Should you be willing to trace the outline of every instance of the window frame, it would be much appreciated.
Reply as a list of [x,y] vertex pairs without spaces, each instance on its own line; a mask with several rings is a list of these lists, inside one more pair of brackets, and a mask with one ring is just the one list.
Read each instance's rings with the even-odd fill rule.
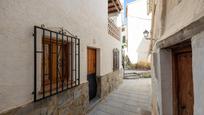
[[[44,27],[34,26],[34,35],[33,33],[34,39],[34,88],[33,92],[34,98],[34,102],[47,98],[75,87],[79,85],[80,85],[80,40],[77,36],[69,35],[65,35],[67,34],[63,32],[63,29],[59,31],[55,31],[48,29]],[[49,85],[45,85],[45,58],[45,52],[49,54],[46,54],[47,58],[49,58],[46,63],[50,63],[46,67],[49,74],[47,78],[47,80],[49,76]],[[53,71],[55,71],[56,72],[56,80],[55,83],[51,80],[55,80],[55,79],[53,79]],[[59,73],[61,71],[63,72],[60,75],[64,76],[60,78],[64,80],[59,80]],[[59,69],[59,65],[61,61],[62,61],[61,66],[62,70],[58,70]],[[61,54],[59,50],[60,48],[58,47],[62,47],[62,54]],[[65,47],[66,45],[67,50],[65,54],[64,52]],[[67,60],[63,60],[64,59],[66,55],[68,55]],[[45,44],[47,44],[47,49],[45,49]],[[65,75],[68,76],[66,80]],[[61,55],[60,58],[57,56]],[[56,55],[56,59],[52,58],[55,57]],[[60,61],[58,59],[62,58]],[[63,73],[67,71],[67,73]],[[52,65],[54,64],[55,66]],[[57,69],[52,69],[55,68]],[[45,88],[48,87],[50,88]]]
[[113,50],[113,71],[115,71],[119,70],[119,57],[120,53],[118,49],[116,48],[114,49]]

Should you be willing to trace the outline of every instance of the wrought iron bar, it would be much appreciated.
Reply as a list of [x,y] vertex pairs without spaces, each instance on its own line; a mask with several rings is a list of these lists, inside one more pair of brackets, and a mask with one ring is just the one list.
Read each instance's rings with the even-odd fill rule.
[[56,71],[56,93],[58,93],[59,89],[58,91],[58,87],[59,83],[58,84],[59,80],[58,75],[59,75],[59,71],[58,67],[59,65],[58,60],[59,62],[58,56],[59,58],[58,49],[59,51],[58,46],[58,33],[56,33],[56,65],[57,63],[56,69],[57,73]]
[[50,45],[49,50],[49,72],[50,86],[50,95],[52,95],[52,32],[50,32],[50,42],[49,47]]
[[78,86],[80,83],[80,40],[78,38]]
[[37,35],[36,37],[37,33],[37,29],[38,28],[34,27],[34,93],[33,91],[34,95],[34,103],[37,99],[36,91],[37,93],[36,88],[37,90],[37,56],[36,49],[37,45],[36,47],[37,43],[36,44],[37,40]]
[[[34,100],[35,102],[52,96],[67,90],[71,88],[75,87],[80,84],[80,40],[76,36],[72,36],[66,35],[62,32],[62,33],[47,29],[42,27],[34,26],[34,90],[33,92],[34,96]],[[38,46],[42,46],[42,51],[37,50]],[[40,91],[37,88],[37,84],[41,84]],[[42,57],[39,61],[37,57],[39,55],[43,56]],[[67,86],[64,85],[65,81],[63,80],[67,79]],[[76,80],[78,80],[78,84],[77,85]],[[60,79],[58,78],[62,78],[62,82]],[[46,78],[48,75],[49,79]],[[52,56],[56,56],[56,61],[55,58],[55,57]],[[36,71],[38,70],[43,70],[41,71]],[[42,45],[40,44],[38,43],[42,43]],[[41,66],[39,65],[37,64],[41,64]],[[70,78],[71,76],[71,80],[70,82]],[[63,37],[58,37],[61,36]],[[57,54],[52,54],[55,53]],[[78,65],[78,70],[77,68]],[[38,73],[41,72],[43,73]],[[37,83],[40,82],[42,83]]]
[[42,42],[43,48],[43,67],[42,71],[43,75],[43,82],[42,80],[43,84],[43,99],[45,96],[45,30],[43,30],[43,39],[42,37],[43,41],[42,39],[43,44]]
[[74,57],[75,55],[75,64],[74,69],[75,67],[74,71],[75,69],[74,73],[75,71],[75,87],[76,85],[77,79],[77,75],[76,75],[77,73],[76,68],[77,60],[76,56],[77,58],[76,51],[76,42],[77,40],[75,38],[75,45],[74,43],[75,49],[74,47],[75,51],[74,53],[75,53]]
[[67,58],[66,56],[67,59],[66,64],[67,64],[66,68],[67,66],[66,71],[67,75],[66,73],[67,77],[66,75],[67,81],[66,80],[67,84],[67,88],[68,88],[69,82],[68,78],[69,80],[69,45],[68,41],[69,41],[68,37],[66,37],[67,39],[67,43],[66,47],[67,51],[66,49],[67,53],[66,51],[67,56],[66,54]]
[[73,58],[73,43],[72,45],[73,41],[73,38],[71,36],[71,88],[73,85],[73,60],[72,62]]
[[62,92],[64,89],[64,43],[63,30],[62,31]]

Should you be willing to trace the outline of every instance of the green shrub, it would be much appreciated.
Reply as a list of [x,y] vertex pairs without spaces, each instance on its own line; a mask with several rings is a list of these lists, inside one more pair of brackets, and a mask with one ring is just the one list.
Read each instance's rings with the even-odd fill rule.
[[151,73],[147,72],[149,73],[143,73],[142,76],[144,78],[151,78]]

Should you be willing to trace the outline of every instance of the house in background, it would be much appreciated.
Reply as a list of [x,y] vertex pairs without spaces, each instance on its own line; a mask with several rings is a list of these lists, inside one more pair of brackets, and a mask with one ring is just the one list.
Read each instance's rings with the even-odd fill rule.
[[139,62],[150,62],[151,60],[149,58],[149,54],[150,40],[142,39],[137,49],[138,56],[137,54],[138,58],[137,59],[138,61]]
[[7,0],[2,0],[0,3],[0,53],[1,51],[0,60],[0,114],[14,115],[47,114],[52,114],[56,115],[60,114],[65,115],[69,114],[74,115],[81,115],[86,114],[89,103],[98,97],[99,98],[103,98],[122,82],[121,47],[121,37],[120,18],[120,12],[122,9],[121,1],[117,0],[107,0],[103,1],[99,0],[78,0],[70,1],[64,0],[60,1],[40,0],[42,1],[28,0],[17,1]]
[[204,2],[200,0],[149,0],[149,5],[150,13],[152,13],[152,29],[151,36],[152,40],[151,45],[153,61],[152,66],[152,82],[153,96],[152,100],[153,108],[153,115],[203,115],[204,111],[204,99],[203,101],[204,94],[203,90],[204,86],[204,80],[203,76],[204,64],[203,60],[204,56],[204,6]]
[[[140,44],[148,44],[148,40],[146,43],[146,40],[142,40],[144,39],[143,33],[146,29],[147,30],[149,31],[151,27],[151,16],[147,15],[146,0],[137,0],[132,2],[131,2],[127,4],[127,18],[128,22],[127,24],[128,42],[128,55],[132,63],[136,63],[139,61],[138,58],[139,56],[139,59],[142,54],[143,56],[143,51],[141,52],[137,52],[142,48],[138,48],[140,47]],[[144,49],[148,49],[149,46],[148,45],[144,45],[143,47]]]

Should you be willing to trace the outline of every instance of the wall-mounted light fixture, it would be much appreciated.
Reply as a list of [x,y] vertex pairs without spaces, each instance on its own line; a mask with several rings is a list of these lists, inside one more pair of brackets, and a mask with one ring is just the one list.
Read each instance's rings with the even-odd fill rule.
[[149,35],[150,32],[146,30],[143,32],[143,34],[145,39],[148,40],[155,40],[157,39],[150,38]]

